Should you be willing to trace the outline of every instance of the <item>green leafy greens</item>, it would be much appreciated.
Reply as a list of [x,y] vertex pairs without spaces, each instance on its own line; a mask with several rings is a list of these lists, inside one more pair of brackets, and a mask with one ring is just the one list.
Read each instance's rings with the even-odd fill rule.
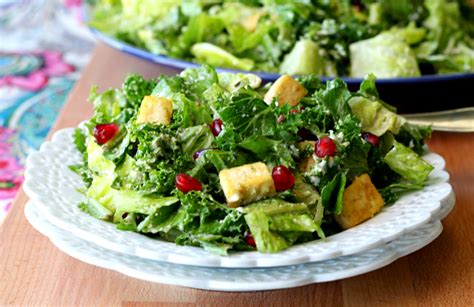
[[[74,143],[83,156],[83,163],[69,167],[83,177],[85,200],[78,207],[97,218],[115,223],[119,229],[136,232],[174,242],[178,244],[200,246],[211,252],[224,255],[234,250],[250,250],[254,248],[249,240],[250,233],[259,252],[277,252],[298,243],[322,238],[340,228],[334,218],[344,212],[344,197],[346,189],[359,175],[368,174],[385,199],[385,203],[392,203],[404,192],[423,188],[432,167],[419,156],[424,150],[424,139],[430,135],[430,129],[409,125],[378,97],[374,76],[367,76],[358,92],[350,92],[343,80],[337,79],[324,84],[313,75],[302,76],[298,81],[309,91],[298,106],[265,102],[263,97],[268,86],[262,87],[260,79],[256,75],[232,74],[217,74],[212,67],[205,66],[186,70],[179,75],[147,80],[135,74],[126,78],[122,87],[99,93],[93,88],[90,99],[94,106],[94,116],[74,132]],[[268,169],[283,165],[296,177],[294,186],[253,202],[242,208],[228,207],[219,173],[224,170],[262,161]],[[170,100],[172,104],[173,114],[169,124],[138,120],[146,96]],[[336,146],[335,154],[322,157],[316,156],[314,141],[327,136]],[[184,173],[191,176],[201,184],[202,188],[186,192],[176,187],[175,177]],[[115,124],[119,131],[105,143],[96,142],[96,129],[103,124]],[[378,135],[379,144],[370,144],[364,136],[368,131]],[[222,121],[221,131],[216,134],[210,127],[215,120]],[[396,128],[386,122],[396,123]]]
[[347,76],[362,77],[371,71],[381,78],[415,76],[422,74],[474,72],[474,9],[468,1],[432,0],[364,0],[353,1],[281,0],[277,1],[259,0],[192,0],[169,0],[165,1],[141,0],[95,0],[92,6],[90,25],[109,35],[154,53],[216,66],[251,71],[277,72],[291,74],[316,74],[320,76]]

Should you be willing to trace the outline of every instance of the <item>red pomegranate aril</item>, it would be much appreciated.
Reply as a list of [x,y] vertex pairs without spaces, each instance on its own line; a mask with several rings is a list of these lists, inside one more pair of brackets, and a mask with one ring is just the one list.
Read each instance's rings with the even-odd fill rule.
[[96,140],[99,145],[103,145],[109,141],[116,135],[119,130],[119,126],[117,124],[113,123],[109,123],[105,124],[99,124],[95,126],[93,130],[93,134]]
[[221,133],[222,129],[223,123],[221,119],[216,119],[211,123],[210,127],[212,134],[216,137]]
[[298,108],[300,109],[296,108],[291,109],[289,113],[291,114],[295,114],[299,112],[304,110],[306,108],[302,106],[300,107]]
[[184,193],[187,193],[191,191],[201,191],[202,189],[202,185],[200,181],[191,176],[187,175],[183,173],[179,173],[175,178],[175,185],[177,189]]
[[368,132],[366,132],[362,134],[364,140],[376,147],[380,146],[379,145],[379,137],[375,135]]
[[273,180],[277,191],[284,191],[289,189],[292,188],[295,183],[295,180],[294,176],[290,170],[286,167],[282,165],[273,168],[272,175]]
[[255,240],[253,236],[250,231],[249,231],[245,233],[244,238],[246,243],[251,246],[255,248],[256,248],[256,245]]
[[327,156],[334,156],[336,152],[336,145],[332,139],[327,136],[320,138],[315,145],[315,153],[318,157],[323,158]]
[[277,124],[279,124],[285,120],[287,118],[282,114],[278,116],[277,120]]

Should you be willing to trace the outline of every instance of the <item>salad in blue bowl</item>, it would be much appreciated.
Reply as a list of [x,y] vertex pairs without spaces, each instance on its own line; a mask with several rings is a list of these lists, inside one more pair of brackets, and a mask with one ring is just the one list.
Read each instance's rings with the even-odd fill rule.
[[204,63],[217,67],[218,71],[239,72],[245,71],[257,74],[265,81],[274,81],[281,75],[315,74],[326,80],[341,75],[352,90],[356,90],[365,75],[372,73],[378,77],[379,90],[387,101],[395,105],[403,112],[423,111],[452,108],[469,105],[466,89],[474,80],[474,11],[468,1],[418,0],[387,1],[383,0],[341,1],[321,1],[243,0],[239,1],[209,0],[182,1],[178,0],[163,1],[143,0],[136,1],[97,0],[91,5],[89,24],[95,34],[99,39],[120,50],[151,61],[182,69],[194,67]]
[[412,77],[428,74],[437,74],[474,72],[473,10],[465,1],[430,0],[374,1],[309,1],[246,0],[236,1],[199,0],[193,1],[155,1],[151,0],[129,1],[98,0],[93,6],[90,23],[92,27],[130,44],[147,50],[154,54],[231,69],[294,75],[299,74],[316,74],[320,76],[343,76],[361,78],[371,72],[379,78]]

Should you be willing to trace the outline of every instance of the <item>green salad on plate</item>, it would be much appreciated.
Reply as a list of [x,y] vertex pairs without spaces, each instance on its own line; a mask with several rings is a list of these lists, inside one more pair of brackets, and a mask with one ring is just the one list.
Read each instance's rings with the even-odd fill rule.
[[169,0],[165,1],[147,0],[94,0],[91,6],[89,25],[105,34],[158,55],[221,67],[248,71],[277,73],[293,75],[306,74],[316,74],[320,76],[340,76],[363,77],[371,72],[380,78],[413,77],[428,74],[437,74],[474,72],[474,9],[471,1],[463,0],[360,0],[356,1],[316,0]]
[[274,253],[299,243],[321,239],[359,224],[373,217],[385,206],[393,204],[404,192],[422,189],[433,167],[420,156],[427,150],[423,140],[431,134],[431,128],[412,126],[389,105],[379,98],[373,75],[367,75],[357,92],[350,92],[343,80],[337,79],[323,83],[315,75],[306,75],[295,79],[285,74],[273,83],[263,85],[259,77],[252,74],[217,73],[212,67],[205,65],[197,69],[188,69],[176,76],[163,76],[148,81],[136,74],[128,75],[121,87],[100,93],[93,87],[89,100],[94,104],[94,115],[74,132],[74,142],[83,156],[83,163],[69,167],[83,177],[85,200],[79,207],[96,218],[115,223],[118,229],[137,232],[181,245],[200,246],[212,252],[224,255],[229,251],[254,250],[264,253]]

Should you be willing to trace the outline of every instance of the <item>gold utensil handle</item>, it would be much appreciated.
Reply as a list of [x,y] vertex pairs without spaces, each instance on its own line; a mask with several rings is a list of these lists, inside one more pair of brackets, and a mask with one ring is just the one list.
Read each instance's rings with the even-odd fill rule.
[[474,132],[474,107],[468,107],[459,109],[435,112],[425,113],[409,114],[403,115],[409,122],[415,125],[431,125],[433,130],[441,131],[462,132]]

